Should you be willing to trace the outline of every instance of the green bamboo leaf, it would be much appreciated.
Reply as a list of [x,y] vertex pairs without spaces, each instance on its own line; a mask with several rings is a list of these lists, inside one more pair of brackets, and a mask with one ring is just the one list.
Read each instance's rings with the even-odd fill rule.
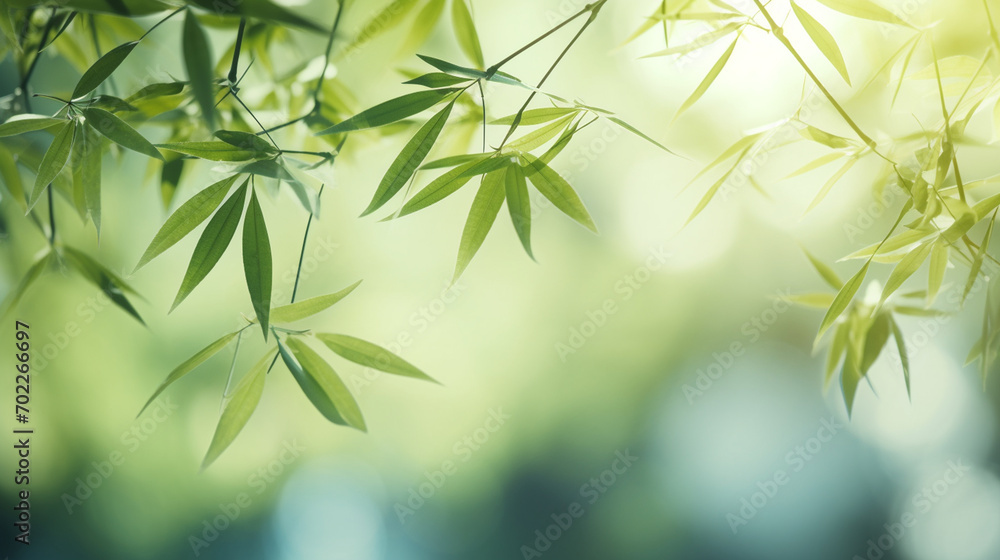
[[220,205],[240,175],[236,174],[211,185],[197,194],[178,208],[166,221],[155,236],[135,267],[136,271],[186,236],[211,215]]
[[542,127],[536,129],[516,139],[510,141],[502,149],[503,153],[508,154],[519,151],[528,152],[533,150],[543,145],[558,135],[570,125],[575,117],[574,115],[570,115]]
[[443,72],[455,75],[463,76],[473,79],[482,79],[507,85],[517,86],[523,88],[531,89],[515,77],[509,74],[499,71],[492,74],[479,70],[458,65],[432,57],[418,54],[418,57],[433,67]]
[[399,51],[400,55],[409,55],[423,44],[434,30],[439,20],[445,4],[445,0],[430,0],[421,10],[417,15],[412,23],[410,31],[407,37]]
[[851,302],[863,283],[870,265],[870,260],[841,288],[822,321],[816,340],[818,342],[829,328],[843,313]]
[[483,153],[475,153],[473,154],[463,154],[441,158],[424,164],[418,169],[423,170],[429,170],[455,167],[464,164],[483,160],[491,156],[491,154]]
[[392,374],[420,379],[434,382],[436,381],[416,367],[389,351],[375,344],[348,335],[320,333],[315,337],[337,354],[346,359],[358,364]]
[[33,189],[28,201],[28,211],[32,209],[44,192],[46,187],[57,177],[69,159],[75,135],[77,124],[75,120],[64,124],[55,135],[53,140],[44,155],[39,165]]
[[845,156],[845,154],[841,152],[833,152],[820,157],[805,165],[785,177],[786,180],[799,176],[824,166]]
[[684,55],[707,47],[729,34],[739,30],[747,25],[742,22],[729,22],[723,26],[700,36],[688,43],[677,46],[667,48],[647,55],[641,58],[647,58],[674,55]]
[[627,131],[666,152],[671,154],[676,155],[674,152],[633,126],[618,117],[609,116],[608,119],[619,126],[623,128]]
[[33,114],[23,114],[13,116],[0,125],[0,137],[8,137],[45,129],[67,123],[66,119]]
[[75,268],[88,280],[102,291],[112,302],[145,326],[143,319],[125,295],[126,292],[136,294],[135,290],[122,279],[88,255],[71,247],[63,246],[62,250],[67,262]]
[[[217,0],[186,0],[191,4],[197,5],[212,13],[225,15],[230,14],[251,18],[274,25],[279,24],[285,24],[328,35],[331,31],[314,22],[314,18],[301,16],[270,0],[243,0],[221,3]],[[117,0],[111,0],[112,3],[117,3]]]
[[869,329],[865,338],[864,350],[862,356],[861,362],[859,367],[862,375],[866,375],[883,350],[888,340],[891,330],[891,315],[886,312],[880,312],[876,316]]
[[135,112],[139,109],[123,99],[109,95],[98,95],[92,100],[88,106],[103,109],[110,112]]
[[919,229],[908,230],[891,237],[883,243],[874,243],[840,260],[847,260],[863,258],[867,259],[873,256],[883,255],[895,252],[908,246],[922,241],[934,233],[934,230],[925,228]]
[[304,392],[317,409],[331,422],[355,428],[363,432],[367,431],[364,419],[358,404],[346,386],[330,365],[325,362],[317,353],[297,338],[290,337],[286,340],[291,356],[279,339],[279,348],[283,359]]
[[239,162],[271,157],[268,153],[242,149],[224,142],[208,141],[210,142],[184,142],[157,144],[158,148],[212,161],[229,162]]
[[177,307],[209,273],[217,263],[227,248],[233,237],[240,221],[248,187],[249,178],[243,184],[219,209],[204,230],[195,248],[186,273],[174,302],[171,307],[171,311]]
[[525,176],[520,166],[512,165],[507,168],[505,179],[505,185],[507,206],[515,229],[522,244],[529,257],[534,258],[531,246],[531,205]]
[[27,213],[27,204],[22,177],[13,154],[8,150],[0,146],[0,181],[7,190],[11,196],[21,208],[22,212]]
[[425,208],[445,198],[458,190],[476,176],[484,174],[510,164],[512,160],[502,157],[493,157],[477,154],[477,158],[470,162],[459,166],[443,174],[431,182],[404,204],[403,208],[399,212],[399,216],[404,216]]
[[993,219],[991,219],[986,232],[974,259],[972,264],[967,282],[965,286],[961,300],[963,304],[971,291],[981,271],[985,256],[988,255],[988,249],[991,241],[995,220],[995,214]]
[[840,74],[847,84],[851,85],[849,74],[843,55],[832,34],[818,21],[792,0],[791,5],[796,17],[814,43]]
[[331,127],[318,133],[317,135],[330,135],[383,126],[411,117],[440,103],[456,92],[463,91],[459,88],[449,88],[414,92],[377,105]]
[[391,165],[382,180],[371,202],[361,216],[368,215],[381,207],[391,199],[410,179],[426,157],[433,146],[445,125],[455,104],[454,99],[427,122],[406,145]]
[[278,350],[273,347],[249,370],[234,389],[232,397],[226,405],[219,422],[208,450],[202,464],[202,471],[211,465],[228,447],[245,426],[258,405],[262,395],[270,362]]
[[210,344],[182,363],[174,369],[158,387],[142,408],[137,416],[141,415],[145,410],[166,388],[198,367],[231,343],[237,336],[239,332],[234,332],[225,335]]
[[272,260],[270,243],[264,217],[254,190],[252,190],[250,201],[245,215],[243,231],[243,259],[246,281],[257,319],[263,330],[265,341],[268,333],[272,286]]
[[805,212],[807,214],[817,207],[826,197],[832,189],[839,181],[855,164],[858,158],[851,156],[842,167],[838,169],[822,187],[808,207]]
[[970,209],[966,209],[966,211],[959,213],[953,224],[949,226],[941,236],[948,244],[953,244],[967,234],[970,229],[978,222],[978,218],[975,212]]
[[215,90],[213,65],[214,61],[210,44],[205,32],[193,11],[189,10],[185,17],[183,32],[183,57],[190,84],[202,115],[210,129],[214,129],[215,111]]
[[479,190],[473,202],[462,234],[456,267],[453,279],[457,280],[462,274],[478,251],[496,219],[505,198],[505,177],[508,168],[504,167],[486,174],[483,179]]
[[890,275],[883,290],[880,301],[880,305],[884,303],[892,294],[902,286],[904,282],[918,270],[926,260],[929,255],[934,244],[930,242],[926,242],[919,245],[905,256],[894,269]]
[[398,0],[389,4],[371,18],[360,28],[362,31],[345,48],[337,50],[343,55],[352,56],[359,52],[362,46],[373,40],[378,36],[398,26],[409,12],[418,5],[417,0]]
[[109,139],[123,147],[162,161],[163,157],[157,149],[134,129],[116,116],[104,110],[95,108],[88,108],[83,110],[88,125]]
[[0,307],[0,318],[6,318],[9,312],[15,308],[31,286],[41,275],[48,266],[55,259],[52,251],[46,253],[35,261],[21,279],[17,285],[6,297]]
[[140,41],[133,41],[118,46],[106,53],[83,74],[73,90],[72,99],[77,99],[91,92],[101,84],[120,66],[125,59],[134,49]]
[[824,280],[835,290],[840,290],[844,284],[837,274],[827,265],[818,259],[808,251],[803,248],[803,251],[813,266]]
[[904,26],[911,27],[908,23],[900,19],[890,11],[869,0],[819,0],[819,2],[836,11],[858,18]]
[[857,351],[854,347],[854,345],[848,344],[847,355],[844,361],[841,376],[841,381],[844,398],[849,417],[851,416],[858,386],[862,378],[864,377],[858,366],[857,359]]
[[[470,82],[469,78],[454,76],[441,72],[432,72],[404,82],[404,84],[411,85],[417,85],[429,88],[444,88],[463,83]],[[442,4],[444,0],[434,0]]]
[[320,296],[272,309],[270,313],[270,319],[272,323],[289,323],[307,318],[327,309],[352,293],[362,282],[360,280],[350,286],[336,293]]
[[890,315],[890,323],[893,336],[895,340],[901,363],[908,395],[912,399],[910,377],[909,358],[905,340],[902,332],[896,321]]
[[98,135],[91,127],[85,127],[73,147],[75,165],[73,169],[73,178],[75,189],[83,194],[84,206],[87,215],[93,222],[99,237],[101,229],[101,188],[102,158],[101,141]]
[[696,103],[707,91],[714,82],[724,68],[734,51],[740,37],[737,37],[719,59],[693,93],[684,102],[678,110],[673,120],[675,120],[688,109]]
[[824,388],[828,388],[833,377],[834,372],[841,359],[845,355],[850,332],[849,324],[845,322],[837,327],[827,358],[824,376]]
[[938,294],[943,283],[949,259],[949,245],[938,239],[933,245],[930,263],[928,286],[926,298],[926,306],[929,307],[933,304]]
[[242,150],[257,152],[270,155],[277,155],[277,149],[266,140],[254,134],[240,131],[218,130],[214,134],[218,139]]
[[700,200],[685,223],[685,226],[693,221],[708,205],[722,186],[736,170],[750,148],[749,147],[744,149],[743,153],[736,159],[732,167],[723,174],[706,192]]
[[832,134],[810,125],[806,125],[800,130],[800,134],[805,138],[813,141],[835,150],[841,150],[858,146],[855,142],[843,137]]
[[478,34],[471,14],[466,4],[465,0],[452,0],[452,19],[459,45],[467,57],[479,68],[484,68],[485,64]]
[[518,155],[522,160],[522,166],[527,177],[540,193],[548,199],[562,212],[597,234],[597,228],[585,206],[568,182],[541,160],[528,153],[523,153]]
[[[522,115],[518,125],[529,126],[543,124],[568,115],[575,115],[579,113],[580,109],[576,108],[553,107],[526,110]],[[508,126],[513,124],[517,115],[513,114],[496,120],[490,121],[490,124],[497,125],[504,125]]]

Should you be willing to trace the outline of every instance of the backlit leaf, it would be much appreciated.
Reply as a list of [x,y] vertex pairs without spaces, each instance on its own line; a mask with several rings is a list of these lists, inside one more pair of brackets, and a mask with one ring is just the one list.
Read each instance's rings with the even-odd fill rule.
[[454,277],[455,281],[459,278],[481,246],[493,224],[505,199],[505,177],[508,168],[503,168],[486,174],[472,204],[462,235]]
[[360,408],[349,390],[330,365],[325,362],[319,355],[302,341],[292,336],[285,340],[293,356],[288,353],[279,340],[279,347],[283,359],[304,392],[317,409],[331,422],[356,428],[364,433],[367,429]]
[[435,381],[419,369],[391,352],[377,345],[351,336],[339,334],[322,334],[316,334],[316,338],[337,354],[346,359],[361,365],[392,374],[416,378],[431,381]]
[[363,281],[359,281],[344,289],[335,293],[316,297],[272,309],[270,313],[270,318],[272,323],[288,323],[304,319],[316,314],[327,309],[344,298],[356,289]]
[[270,362],[277,350],[276,348],[268,351],[245,375],[235,388],[232,395],[223,412],[204,460],[201,468],[205,469],[213,463],[232,442],[245,426],[258,405],[262,395]]

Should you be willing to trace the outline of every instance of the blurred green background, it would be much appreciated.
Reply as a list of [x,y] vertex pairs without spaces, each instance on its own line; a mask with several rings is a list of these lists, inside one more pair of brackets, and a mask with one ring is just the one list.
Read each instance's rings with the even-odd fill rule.
[[[743,132],[787,117],[800,102],[803,74],[771,36],[749,31],[719,80],[699,104],[671,125],[674,113],[727,45],[685,59],[638,57],[664,47],[656,32],[616,50],[659,2],[613,1],[547,84],[547,90],[610,109],[687,157],[671,157],[631,136],[593,126],[553,164],[579,191],[602,231],[596,237],[548,206],[535,216],[535,264],[525,256],[505,215],[461,281],[448,288],[471,188],[418,215],[389,223],[357,218],[404,138],[370,136],[345,155],[327,179],[322,218],[314,223],[300,293],[305,297],[332,292],[363,278],[362,288],[318,319],[322,330],[348,333],[388,346],[442,382],[442,387],[368,372],[358,365],[334,362],[365,410],[368,435],[330,425],[314,410],[282,367],[269,376],[261,406],[234,444],[204,473],[197,470],[214,430],[232,349],[222,353],[163,395],[159,413],[134,416],[167,372],[252,312],[235,249],[175,313],[165,314],[194,243],[190,238],[129,279],[149,300],[138,305],[150,328],[99,302],[96,292],[74,276],[48,274],[10,317],[30,323],[37,342],[33,383],[32,546],[13,546],[7,521],[3,549],[10,558],[136,559],[225,558],[393,560],[537,558],[863,559],[875,542],[886,560],[984,560],[1000,558],[1000,501],[995,380],[983,391],[975,368],[961,365],[978,330],[982,296],[948,323],[913,318],[901,324],[912,341],[912,403],[890,348],[872,370],[873,390],[863,387],[849,422],[839,390],[822,391],[823,357],[810,352],[822,311],[782,305],[774,295],[824,290],[797,243],[830,262],[883,236],[903,197],[855,236],[852,229],[872,204],[873,165],[859,164],[814,213],[802,214],[830,171],[779,180],[823,152],[803,143],[772,154],[755,174],[772,198],[739,184],[686,228],[680,227],[707,187],[702,181],[678,197],[681,187]],[[60,231],[116,271],[128,273],[166,216],[140,157],[105,162],[105,225],[101,243],[65,210]],[[474,2],[487,60],[497,60],[583,6],[583,1]],[[981,53],[989,42],[979,0],[895,2],[911,21],[930,24],[943,54]],[[413,57],[391,63],[403,36],[395,32],[366,46],[337,71],[364,108],[405,91],[399,70],[421,68]],[[843,85],[832,89],[870,130],[901,130],[935,119],[935,92],[919,83],[904,88],[897,113],[890,113],[884,87],[856,97]],[[826,12],[823,21],[839,39],[857,83],[867,78],[907,35]],[[262,204],[273,229],[276,301],[288,298],[306,214],[287,192]],[[181,75],[179,18],[142,44],[119,74],[121,84],[143,84],[149,75]],[[9,291],[44,241],[6,204],[10,232],[1,250],[0,291]],[[511,72],[532,82],[548,67],[564,38],[512,63]],[[68,64],[52,57],[39,66],[35,91],[67,89]],[[420,52],[457,58],[454,38],[443,24]],[[185,200],[215,177],[208,165],[186,172],[178,198]],[[491,114],[508,115],[524,100],[520,92],[499,89],[491,94]],[[979,150],[962,160],[981,177],[996,172],[995,151]],[[289,66],[322,51],[324,38],[301,33],[302,54],[283,53]],[[359,2],[344,28],[354,34],[378,6]],[[13,91],[17,75],[9,58],[0,65],[0,92]],[[319,21],[332,20],[332,6],[316,1],[301,9]],[[243,88],[250,99],[271,87],[251,71]],[[16,490],[11,476],[2,476],[0,502],[10,511]],[[990,142],[995,134],[988,113],[969,129]],[[239,372],[256,360],[252,344],[244,343]],[[676,42],[699,34],[695,26],[677,31]],[[0,462],[5,473],[14,471],[9,449]],[[294,145],[303,133],[285,131],[281,140]],[[5,395],[13,395],[13,375],[6,376]],[[215,36],[219,53],[232,38]],[[847,277],[856,263],[835,265]],[[930,61],[918,53],[914,70]],[[773,2],[782,17],[788,3]]]

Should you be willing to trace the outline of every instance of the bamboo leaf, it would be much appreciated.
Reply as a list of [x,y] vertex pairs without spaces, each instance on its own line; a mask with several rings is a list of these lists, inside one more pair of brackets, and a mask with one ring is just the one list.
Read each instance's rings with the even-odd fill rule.
[[222,180],[206,188],[179,207],[165,222],[143,254],[135,268],[137,270],[185,237],[212,214],[220,205],[239,176],[238,174]]
[[452,19],[459,45],[467,57],[480,69],[485,67],[485,64],[478,34],[470,12],[466,4],[465,0],[452,0]]
[[918,270],[926,260],[929,255],[934,244],[930,242],[926,242],[919,245],[902,259],[894,269],[890,275],[883,290],[880,301],[880,305],[884,303],[892,294],[902,286],[904,282]]
[[796,17],[814,43],[840,74],[847,84],[851,85],[848,69],[840,49],[834,38],[827,29],[794,1],[792,1],[791,6]]
[[99,236],[101,229],[101,190],[102,158],[101,141],[96,132],[90,127],[85,127],[73,147],[75,164],[73,171],[74,188],[83,194],[84,208],[88,217],[92,220]]
[[459,88],[448,88],[414,92],[377,105],[316,134],[319,135],[330,135],[383,126],[411,117],[440,103],[456,92],[463,91]]
[[219,209],[204,230],[195,248],[186,273],[174,302],[171,307],[171,311],[179,305],[208,274],[215,266],[227,248],[232,239],[239,224],[246,196],[249,178],[243,184]]
[[234,332],[225,335],[210,344],[182,363],[174,369],[158,387],[142,408],[137,416],[141,415],[145,410],[166,388],[198,367],[231,343],[237,336],[239,332]]
[[827,312],[822,321],[816,340],[818,342],[829,328],[843,313],[851,302],[863,283],[870,265],[870,261],[865,263],[859,271],[841,288]]
[[83,74],[73,90],[72,99],[77,99],[91,92],[103,83],[122,63],[134,49],[140,41],[133,41],[118,46],[106,53]]
[[257,152],[270,155],[277,155],[277,149],[266,140],[254,134],[240,131],[220,130],[213,133],[218,139],[242,150]]
[[360,280],[350,286],[336,293],[320,296],[272,309],[270,313],[271,323],[289,323],[307,318],[327,309],[346,297],[362,283]]
[[826,197],[839,180],[853,167],[858,160],[856,157],[850,157],[845,163],[824,185],[805,211],[807,214],[817,207]]
[[17,285],[6,297],[1,306],[0,318],[5,318],[11,310],[15,308],[31,286],[41,275],[51,262],[53,262],[54,256],[52,252],[47,252],[35,261],[21,279]]
[[329,420],[337,424],[353,427],[363,432],[367,431],[364,419],[360,409],[352,394],[330,365],[325,362],[318,354],[297,338],[289,337],[286,344],[291,351],[291,356],[279,339],[279,348],[283,359],[304,392],[317,409]]
[[392,374],[426,380],[434,382],[433,379],[416,367],[389,351],[377,345],[351,336],[339,334],[317,334],[316,338],[322,342],[334,352],[344,358],[358,364]]
[[507,143],[503,148],[503,153],[507,154],[520,151],[527,152],[531,151],[543,145],[558,135],[570,125],[575,117],[574,115],[570,115],[532,131],[522,136]]
[[505,199],[505,177],[508,167],[492,171],[484,176],[479,190],[472,204],[467,221],[464,228],[460,244],[457,263],[454,275],[454,281],[459,278],[481,246],[493,224]]
[[204,30],[193,12],[189,10],[185,17],[183,32],[183,57],[190,84],[196,100],[209,129],[214,129],[215,113],[215,92],[213,64],[215,59],[212,54],[211,45]]
[[28,211],[32,209],[48,186],[59,174],[69,159],[76,131],[76,121],[65,123],[56,134],[40,162],[33,189],[28,201]]
[[933,304],[938,294],[943,283],[949,258],[949,246],[940,240],[933,243],[933,246],[930,263],[928,285],[926,300],[926,306],[929,307]]
[[409,55],[415,50],[424,44],[436,26],[444,9],[445,0],[430,0],[421,10],[415,18],[411,26],[410,32],[399,51],[401,55]]
[[[469,78],[454,76],[441,72],[432,72],[404,82],[404,84],[411,85],[417,85],[429,88],[444,88],[463,83],[470,82]],[[442,4],[444,0],[433,0]]]
[[443,60],[428,56],[417,54],[419,58],[440,71],[451,74],[467,77],[471,79],[483,79],[489,81],[531,89],[512,75],[499,71],[493,74],[489,74],[483,71],[454,64]]
[[736,47],[739,37],[737,37],[719,59],[693,93],[686,99],[678,110],[673,120],[675,120],[688,109],[696,103],[707,91],[714,82],[726,65]]
[[531,205],[524,173],[520,166],[512,165],[507,168],[505,179],[506,201],[514,228],[527,254],[534,260],[531,245]]
[[895,340],[901,363],[908,395],[912,399],[910,377],[909,358],[904,335],[901,330],[896,321],[890,315],[890,323],[893,335]]
[[404,204],[403,208],[399,211],[399,216],[404,216],[425,208],[451,195],[471,180],[475,176],[484,174],[504,166],[510,163],[510,159],[498,157],[488,157],[484,156],[446,172],[431,182]]
[[[570,115],[575,115],[579,113],[579,108],[553,107],[526,110],[522,114],[518,125],[525,126],[532,126],[546,123]],[[514,114],[490,121],[490,124],[508,126],[513,124],[517,115]]]
[[727,35],[743,28],[746,24],[742,22],[729,22],[721,27],[700,36],[689,43],[664,49],[647,55],[641,58],[647,58],[674,55],[674,54],[683,55],[702,49],[714,43]]
[[988,255],[988,249],[991,241],[995,220],[995,214],[993,219],[991,219],[986,232],[973,261],[970,271],[963,293],[961,302],[963,304],[971,291],[981,271],[985,256]]
[[540,193],[548,199],[562,212],[593,232],[597,233],[597,228],[585,206],[570,184],[550,167],[538,158],[528,153],[518,154],[523,160],[522,166],[527,177]]
[[857,359],[857,353],[853,345],[848,344],[847,355],[844,361],[841,376],[842,389],[849,417],[852,413],[858,385],[863,377],[863,375],[858,366]]
[[245,426],[258,405],[262,395],[270,362],[278,349],[270,350],[255,364],[234,389],[232,398],[228,402],[219,422],[208,450],[202,464],[202,471],[211,465],[228,447]]
[[891,329],[891,317],[889,313],[885,312],[880,312],[876,316],[869,329],[865,338],[864,350],[862,356],[861,362],[859,367],[862,375],[866,375],[884,348],[888,340]]
[[22,114],[10,117],[7,121],[0,125],[0,137],[7,137],[50,128],[67,122],[66,119],[33,114]]
[[82,110],[89,126],[109,139],[123,147],[162,161],[163,157],[157,149],[134,129],[116,116],[104,110],[95,108],[89,108]]
[[823,279],[835,290],[839,290],[843,287],[844,283],[833,270],[833,269],[818,259],[808,251],[802,249],[813,266]]
[[248,289],[257,319],[261,326],[266,341],[269,325],[268,321],[271,303],[272,281],[272,260],[270,243],[264,217],[257,198],[255,190],[251,190],[251,196],[244,220],[243,235],[243,258],[244,268]]
[[96,286],[116,305],[144,325],[143,319],[125,295],[125,292],[136,293],[125,281],[86,254],[67,246],[63,246],[63,252],[69,262],[88,280]]
[[454,99],[425,124],[408,143],[393,162],[383,178],[370,204],[362,214],[363,217],[373,212],[390,200],[409,180],[424,160],[436,141],[446,123],[455,103]]
[[270,157],[268,153],[242,149],[225,142],[211,141],[207,142],[182,142],[158,144],[157,148],[172,151],[206,160],[224,162],[239,162]]
[[824,387],[828,388],[833,377],[834,372],[841,359],[845,354],[850,332],[850,328],[848,323],[844,322],[837,327],[827,358],[824,376]]

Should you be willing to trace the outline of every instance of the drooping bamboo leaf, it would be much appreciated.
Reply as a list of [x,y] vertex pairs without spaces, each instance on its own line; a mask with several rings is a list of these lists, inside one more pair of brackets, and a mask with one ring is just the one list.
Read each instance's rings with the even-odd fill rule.
[[647,58],[674,55],[684,55],[704,48],[714,43],[725,36],[744,28],[746,24],[742,22],[729,22],[723,26],[706,33],[696,38],[689,43],[667,48],[647,55],[641,58]]
[[942,238],[950,244],[954,243],[963,237],[978,221],[976,213],[970,209],[966,208],[965,211],[958,212],[954,223],[945,230],[942,234]]
[[926,242],[919,245],[905,256],[894,269],[887,280],[880,299],[880,304],[884,303],[892,294],[902,286],[904,282],[918,270],[926,260],[929,255],[934,244],[930,242]]
[[478,34],[471,14],[466,4],[465,0],[452,0],[452,20],[459,45],[464,53],[474,64],[477,68],[484,68],[485,64]]
[[445,89],[426,90],[407,94],[375,106],[316,134],[319,135],[330,135],[383,126],[406,119],[440,103],[455,93],[462,90],[458,88],[447,88]]
[[337,354],[346,359],[361,365],[392,374],[420,379],[435,382],[432,378],[416,367],[389,351],[375,344],[348,335],[320,333],[315,337]]
[[85,72],[76,85],[72,94],[72,99],[78,99],[94,90],[108,78],[122,63],[134,49],[140,41],[133,41],[118,46],[106,53]]
[[938,294],[943,283],[948,263],[949,245],[939,240],[934,242],[931,256],[926,301],[926,306],[929,307],[933,304]]
[[849,417],[852,415],[858,385],[863,377],[863,375],[858,366],[858,362],[857,351],[854,345],[848,343],[847,354],[843,364],[841,376],[841,382],[843,394]]
[[136,271],[186,236],[211,215],[220,205],[239,176],[237,174],[215,183],[204,189],[182,205],[167,219],[143,254],[135,268]]
[[903,372],[908,395],[912,399],[910,378],[909,357],[904,336],[896,321],[890,315],[890,322],[891,328],[896,344]]
[[806,210],[807,214],[817,207],[826,197],[832,189],[839,181],[855,164],[858,161],[856,157],[850,157],[838,171],[832,175],[819,191]]
[[185,361],[175,368],[158,387],[147,401],[137,416],[141,415],[144,411],[166,388],[198,367],[231,343],[237,336],[239,332],[234,332],[225,335],[207,346]]
[[313,404],[327,419],[334,423],[355,428],[363,432],[367,431],[364,419],[358,404],[346,386],[330,365],[323,360],[318,354],[298,338],[289,337],[286,341],[290,354],[286,349],[285,345],[278,341],[280,351],[283,359],[302,389]]
[[623,128],[627,131],[666,152],[671,154],[676,155],[674,152],[627,122],[617,117],[609,116],[607,119]]
[[246,424],[258,405],[262,395],[270,362],[278,349],[272,348],[249,370],[235,388],[232,397],[226,405],[219,422],[208,450],[202,464],[202,471],[211,465],[233,441]]
[[529,257],[534,258],[531,246],[531,205],[524,173],[520,166],[512,165],[507,168],[505,179],[506,201],[513,225],[523,246]]
[[848,323],[844,322],[837,327],[827,358],[824,376],[824,389],[828,388],[833,377],[834,372],[841,359],[845,354],[850,332],[850,327]]
[[708,205],[720,189],[737,169],[739,165],[743,160],[749,148],[748,146],[743,152],[735,161],[732,167],[728,170],[714,183],[709,188],[700,200],[685,223],[685,225],[690,224]]
[[271,323],[289,323],[307,318],[327,309],[346,297],[362,283],[360,280],[350,286],[335,293],[316,297],[272,309],[270,313]]
[[823,319],[818,333],[816,339],[817,343],[822,338],[825,333],[843,313],[851,302],[863,283],[870,265],[870,261],[868,261],[862,267],[841,289],[834,300]]
[[407,183],[424,160],[436,141],[446,123],[455,103],[454,99],[427,122],[406,145],[391,165],[382,180],[371,202],[361,216],[368,215],[381,207],[391,199]]
[[399,216],[404,216],[425,208],[451,195],[471,180],[475,176],[484,174],[509,164],[511,160],[508,158],[483,156],[463,165],[458,166],[436,178],[404,204],[403,208],[399,212]]
[[125,295],[126,292],[136,294],[135,290],[128,285],[125,281],[85,253],[64,245],[62,249],[67,262],[98,288],[116,305],[144,325],[143,319]]
[[[546,123],[570,115],[574,115],[581,111],[577,108],[553,107],[526,110],[522,115],[518,125],[528,126],[532,126]],[[497,125],[509,125],[513,124],[516,117],[516,114],[490,121],[490,124]]]
[[804,174],[824,166],[845,156],[845,154],[840,152],[833,152],[822,156],[803,166],[785,177],[785,179],[790,179]]
[[483,179],[479,190],[472,204],[462,235],[454,277],[456,281],[462,274],[478,251],[496,219],[505,198],[505,176],[508,168],[502,168],[486,174]]
[[0,125],[0,137],[8,137],[49,128],[66,123],[66,119],[33,114],[23,114],[13,116]]
[[47,187],[59,174],[69,159],[77,127],[76,121],[64,123],[56,135],[45,153],[40,163],[31,195],[28,201],[28,210],[32,209]]
[[217,263],[231,242],[240,221],[248,187],[249,178],[243,184],[219,209],[204,230],[195,248],[186,273],[174,302],[171,307],[171,311],[176,308],[207,275]]
[[859,367],[862,375],[866,375],[884,348],[890,335],[891,329],[891,315],[887,312],[883,311],[878,313],[869,328],[865,340],[864,349]]
[[985,256],[988,255],[988,250],[991,240],[996,216],[994,213],[994,218],[990,220],[987,230],[973,261],[970,271],[963,293],[961,301],[963,304],[972,290],[982,268]]
[[24,184],[14,156],[10,151],[0,146],[0,181],[24,213],[27,213],[27,200],[25,196]]
[[570,115],[532,131],[516,139],[509,141],[503,148],[503,152],[507,154],[520,151],[527,152],[531,151],[543,145],[558,135],[570,125],[575,117],[574,115]]
[[409,55],[423,44],[434,30],[439,20],[445,4],[445,0],[430,0],[421,10],[415,18],[411,26],[410,32],[404,41],[399,51],[401,55]]
[[696,103],[707,91],[714,82],[724,68],[734,51],[740,37],[737,37],[722,55],[696,89],[682,104],[675,115],[674,120],[675,120],[688,109]]
[[98,108],[88,108],[83,110],[88,125],[99,133],[121,146],[156,159],[163,161],[163,157],[158,150],[132,127],[111,113]]
[[834,38],[824,26],[792,0],[791,5],[796,17],[814,43],[840,74],[847,84],[851,85],[849,73],[841,51]]
[[521,81],[509,74],[499,71],[491,75],[481,70],[465,67],[432,57],[418,54],[419,58],[440,71],[451,74],[463,76],[473,79],[482,79],[494,82],[531,89]]
[[214,129],[215,113],[215,96],[216,88],[214,84],[213,57],[211,47],[205,32],[194,13],[189,10],[185,17],[183,32],[183,57],[190,84],[196,101],[200,107],[202,115],[210,129]]
[[835,290],[840,290],[844,284],[837,274],[830,267],[810,253],[810,252],[803,249],[803,251],[813,266],[824,280]]
[[313,18],[301,16],[270,0],[243,0],[228,2],[220,4],[219,0],[187,0],[190,4],[195,4],[213,13],[229,14],[253,18],[265,22],[275,24],[279,23],[301,28],[323,34],[329,34],[330,30],[316,23]]
[[[450,87],[455,85],[469,82],[470,78],[455,76],[441,72],[432,72],[404,82],[404,84],[411,85],[417,85],[429,88],[443,88]],[[443,0],[434,0],[443,4]]]
[[101,229],[101,188],[102,160],[101,139],[91,127],[84,127],[74,145],[74,159],[76,163],[73,170],[73,179],[76,189],[82,193],[87,216],[92,220],[99,237]]
[[42,273],[54,259],[53,253],[49,251],[36,260],[21,279],[17,285],[6,297],[0,307],[0,318],[5,318],[10,311],[14,309],[34,282],[40,277]]
[[265,341],[268,333],[272,282],[272,262],[270,242],[263,214],[256,196],[256,191],[252,189],[250,201],[246,211],[243,229],[243,259],[245,275],[248,288],[257,319],[263,330]]
[[583,203],[575,191],[566,180],[545,163],[531,154],[523,153],[518,155],[522,160],[522,166],[527,177],[540,193],[553,203],[559,210],[593,232],[597,233],[597,227]]

